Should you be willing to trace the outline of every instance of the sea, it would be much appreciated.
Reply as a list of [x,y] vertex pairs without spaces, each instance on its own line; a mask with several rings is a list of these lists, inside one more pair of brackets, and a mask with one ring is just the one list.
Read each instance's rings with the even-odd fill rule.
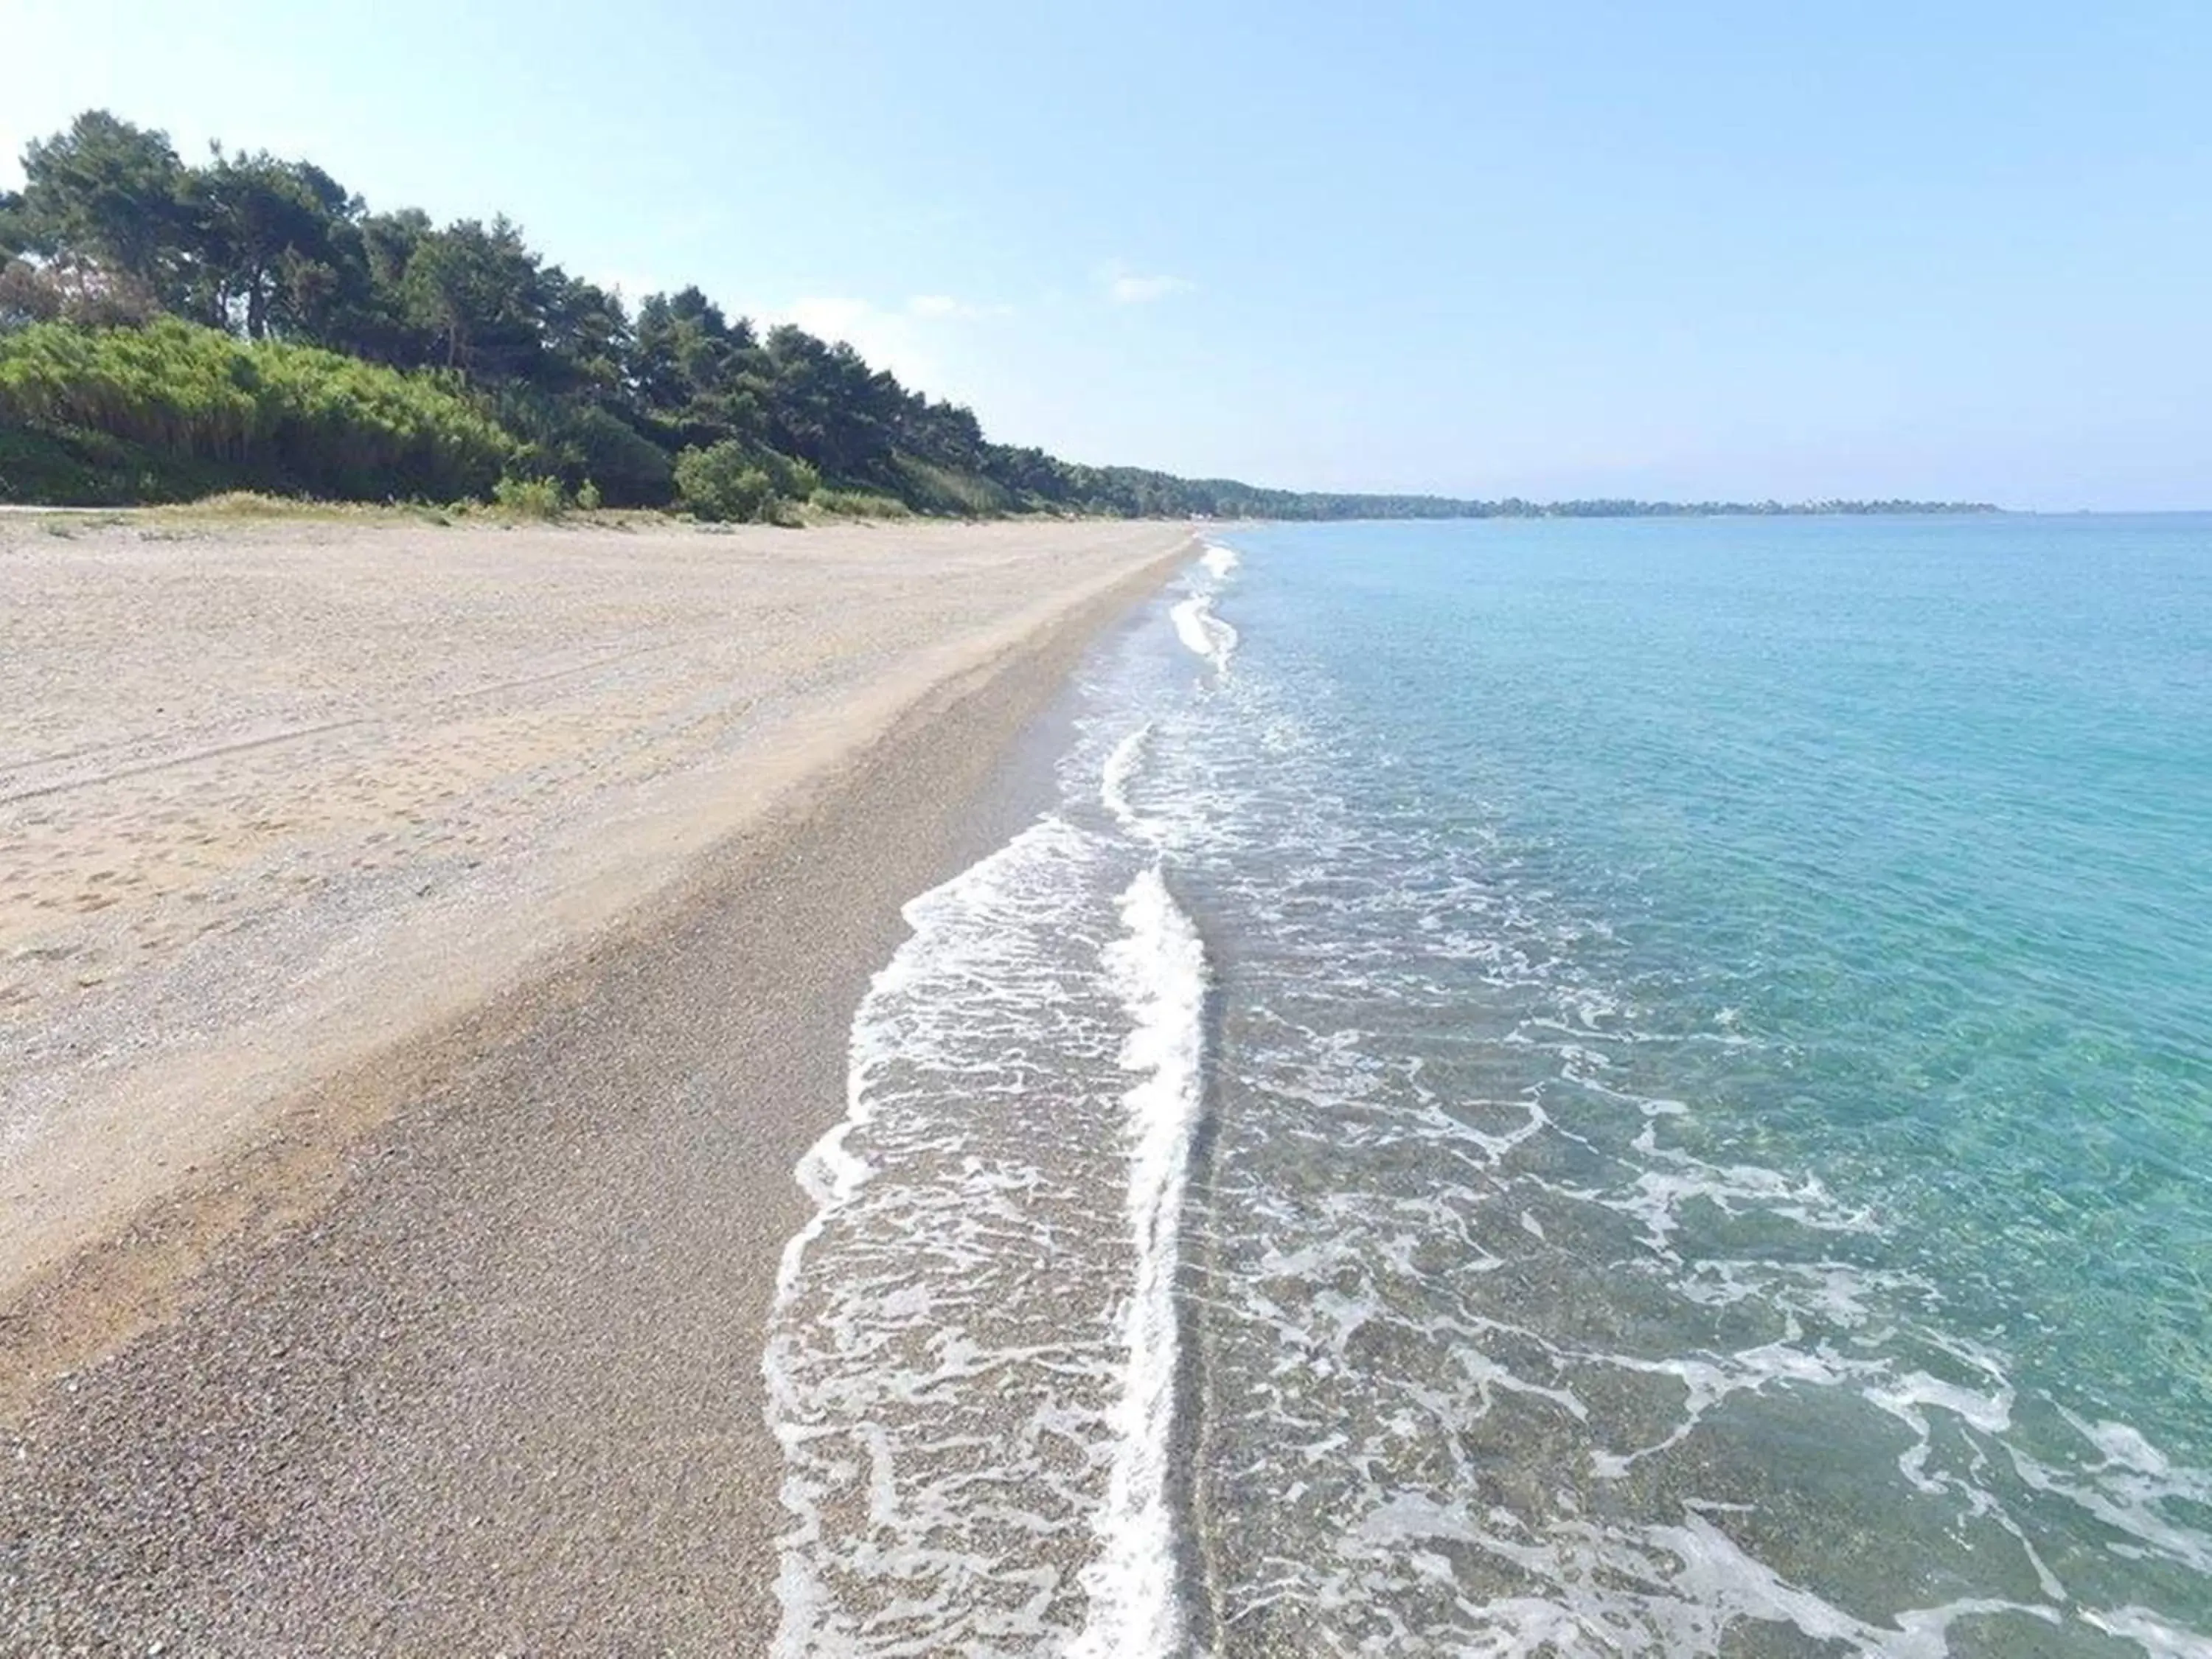
[[782,1655],[1260,1655],[2200,1656],[2212,1654],[2212,518],[1989,515],[1407,522],[1218,528],[1165,592],[1095,647],[1068,692],[1043,810],[985,858],[907,907],[910,931],[854,1018],[848,1113],[796,1172],[816,1208],[784,1255],[763,1365],[785,1466],[778,1591]]

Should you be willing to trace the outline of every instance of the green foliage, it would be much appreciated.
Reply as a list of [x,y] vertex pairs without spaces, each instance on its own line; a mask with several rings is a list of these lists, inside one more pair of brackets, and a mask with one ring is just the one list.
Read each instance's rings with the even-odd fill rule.
[[897,496],[863,490],[824,489],[815,493],[811,504],[823,514],[836,516],[894,520],[911,518],[914,511]]
[[542,327],[544,295],[540,261],[524,244],[519,230],[501,216],[488,229],[477,221],[462,221],[422,237],[415,246],[400,282],[399,295],[404,317],[429,341],[441,363],[467,374],[497,379],[531,379],[544,349]]
[[778,493],[793,501],[804,503],[817,496],[821,486],[820,474],[815,467],[803,460],[785,460],[781,456],[774,458],[785,463],[775,475]]
[[101,266],[116,280],[165,298],[173,292],[177,270],[191,240],[189,222],[177,198],[185,172],[165,134],[137,128],[100,110],[79,115],[67,132],[28,144],[22,157],[26,187],[14,217],[23,247],[46,256]]
[[574,505],[583,512],[598,512],[603,506],[602,493],[592,480],[586,477],[574,492]]
[[802,503],[811,499],[820,487],[820,476],[817,469],[803,459],[795,459],[768,448],[754,452],[751,461],[767,474],[772,492],[780,500]]
[[60,506],[97,507],[188,501],[231,487],[240,476],[229,467],[161,453],[103,432],[76,428],[33,428],[0,419],[0,502]]
[[195,498],[171,516],[185,518],[258,519],[296,520],[304,517],[333,518],[368,509],[337,507],[253,490],[226,490]]
[[343,283],[340,268],[353,254],[346,218],[360,207],[332,178],[308,162],[284,162],[265,153],[230,157],[218,149],[210,167],[185,171],[175,193],[193,241],[182,285],[189,313],[216,325],[236,325],[253,339],[311,331]]
[[501,510],[513,516],[551,521],[562,517],[570,505],[569,496],[557,477],[520,477],[509,476],[500,478],[493,488],[493,501]]
[[687,448],[676,460],[674,472],[678,500],[687,512],[709,521],[750,521],[767,517],[776,498],[774,478],[756,453],[734,440],[725,440],[708,447]]
[[30,232],[25,216],[23,198],[20,192],[0,190],[0,265],[20,257],[27,246]]
[[443,498],[481,493],[496,478],[514,445],[501,429],[444,384],[318,349],[278,343],[244,343],[216,331],[165,318],[138,330],[89,331],[59,323],[41,323],[0,338],[0,418],[33,428],[97,431],[141,447],[167,461],[210,463],[231,470],[240,482],[347,499]]
[[741,319],[732,323],[696,288],[688,288],[676,294],[649,295],[639,307],[627,371],[640,405],[649,415],[696,442],[726,435],[762,442],[767,431],[765,409],[769,386],[766,358],[749,323]]
[[688,447],[676,460],[675,480],[679,503],[696,517],[715,521],[782,521],[786,506],[805,502],[814,496],[821,485],[817,471],[807,463],[733,439],[724,439],[708,446]]
[[1012,505],[1012,496],[1003,487],[981,476],[933,464],[912,455],[902,453],[895,456],[891,473],[901,482],[901,496],[922,512],[969,517],[988,517],[1005,513]]
[[514,469],[532,476],[555,475],[573,490],[592,480],[610,504],[624,507],[665,506],[674,495],[673,465],[668,453],[619,416],[596,404],[549,395],[523,387],[511,387],[491,396],[489,407],[502,427],[521,442]]

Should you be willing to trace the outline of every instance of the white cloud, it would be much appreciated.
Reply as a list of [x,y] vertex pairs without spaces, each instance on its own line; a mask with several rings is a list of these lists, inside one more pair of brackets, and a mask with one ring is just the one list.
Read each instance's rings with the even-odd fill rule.
[[1132,271],[1117,261],[1105,267],[1099,274],[1108,298],[1115,305],[1151,304],[1176,294],[1193,290],[1194,284],[1184,278],[1164,274],[1142,274]]
[[844,339],[863,349],[865,338],[898,324],[901,313],[884,310],[863,299],[838,296],[805,296],[778,310],[762,310],[758,319],[768,327],[788,321],[827,340]]
[[923,339],[919,317],[902,309],[888,309],[866,299],[842,296],[805,296],[781,307],[760,307],[753,313],[763,331],[788,322],[826,341],[848,343],[874,367],[889,369],[907,384],[927,387],[937,378],[935,360]]
[[1166,275],[1122,275],[1114,278],[1109,287],[1109,296],[1118,304],[1149,303],[1189,289],[1192,285],[1185,279]]
[[1001,303],[976,303],[943,295],[921,295],[909,297],[904,309],[912,316],[927,319],[946,319],[969,321],[1003,318],[1015,314],[1015,307]]

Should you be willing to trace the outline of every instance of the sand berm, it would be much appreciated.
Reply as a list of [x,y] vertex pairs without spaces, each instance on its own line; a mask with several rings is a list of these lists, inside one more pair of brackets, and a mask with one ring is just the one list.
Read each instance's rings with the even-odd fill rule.
[[1085,646],[1194,549],[1184,526],[1066,523],[742,530],[443,526],[137,516],[0,522],[0,1652],[252,1653],[758,1653],[772,1632],[779,1454],[763,1422],[758,1353],[778,1252],[806,1213],[793,1164],[842,1110],[848,1023],[867,980],[901,937],[900,905],[984,849],[1015,740],[1052,701]]

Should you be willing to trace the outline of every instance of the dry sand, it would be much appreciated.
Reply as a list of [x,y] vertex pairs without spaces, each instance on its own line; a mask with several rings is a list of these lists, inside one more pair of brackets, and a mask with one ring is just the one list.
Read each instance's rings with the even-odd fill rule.
[[843,1029],[866,976],[898,937],[897,904],[975,852],[976,793],[1092,632],[1160,577],[1188,538],[1165,526],[994,526],[707,533],[276,526],[44,529],[0,526],[0,1649],[42,1651],[402,1652],[757,1650],[770,1625],[776,1457],[760,1419],[757,1345],[777,1250],[802,1216],[791,1162],[842,1109]]

